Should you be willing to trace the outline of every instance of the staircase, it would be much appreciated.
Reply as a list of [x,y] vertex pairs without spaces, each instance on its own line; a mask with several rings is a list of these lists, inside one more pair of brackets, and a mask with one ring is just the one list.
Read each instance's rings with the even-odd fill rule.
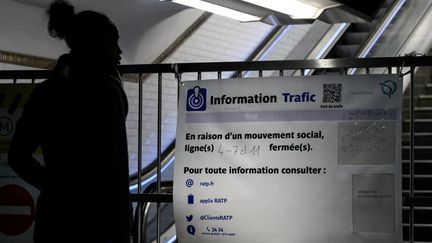
[[[420,197],[426,196],[432,198],[432,82],[432,67],[419,68],[416,73],[415,77],[414,122],[414,197]],[[404,198],[409,198],[410,168],[410,134],[409,105],[409,90],[404,94],[403,107],[404,105],[403,117],[402,160],[402,172],[403,176],[402,183],[403,194]],[[414,207],[414,242],[432,242],[432,204],[420,207]],[[404,241],[408,241],[409,237],[409,209],[408,205],[404,205],[403,210],[403,231]]]

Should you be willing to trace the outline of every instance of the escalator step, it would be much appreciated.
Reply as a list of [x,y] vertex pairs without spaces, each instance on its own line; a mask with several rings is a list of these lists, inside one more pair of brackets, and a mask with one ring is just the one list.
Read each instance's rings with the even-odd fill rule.
[[353,44],[360,45],[366,41],[370,34],[369,32],[348,32],[350,33],[345,33],[344,38],[344,42],[347,44]]

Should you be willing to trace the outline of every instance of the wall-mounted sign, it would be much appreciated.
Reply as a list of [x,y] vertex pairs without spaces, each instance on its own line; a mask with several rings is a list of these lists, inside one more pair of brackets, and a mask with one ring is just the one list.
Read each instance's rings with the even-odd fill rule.
[[357,76],[324,76],[239,79],[186,82],[180,89],[179,98],[174,185],[174,206],[178,242],[249,242],[344,243],[348,242],[381,243],[402,242],[401,203],[401,82],[396,75],[361,75]]

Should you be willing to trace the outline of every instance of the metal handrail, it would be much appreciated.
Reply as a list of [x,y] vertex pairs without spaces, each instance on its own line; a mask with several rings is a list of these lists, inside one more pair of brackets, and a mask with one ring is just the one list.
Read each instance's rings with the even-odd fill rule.
[[[240,71],[251,70],[249,71],[280,70],[324,69],[345,68],[372,68],[412,66],[418,67],[423,66],[432,66],[432,56],[404,56],[402,57],[387,57],[365,58],[338,58],[332,59],[300,60],[267,61],[245,62],[219,62],[197,63],[180,63],[176,64],[179,73],[196,72]],[[138,64],[136,65],[120,65],[119,69],[122,74],[157,73],[176,73],[172,64]],[[53,71],[45,70],[0,70],[0,79],[44,79],[50,77]]]

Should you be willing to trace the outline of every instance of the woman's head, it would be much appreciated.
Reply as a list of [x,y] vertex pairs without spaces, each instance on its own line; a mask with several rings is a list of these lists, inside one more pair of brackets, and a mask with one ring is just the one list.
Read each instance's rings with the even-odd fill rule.
[[116,26],[112,23],[108,17],[100,13],[92,11],[85,11],[75,14],[74,7],[65,1],[61,0],[57,0],[51,4],[48,10],[49,19],[48,28],[50,35],[66,41],[67,45],[71,48],[71,52],[75,55],[81,58],[88,58],[93,61],[97,61],[102,62],[107,65],[115,65],[120,63],[120,55],[122,52],[118,45],[119,34]]

